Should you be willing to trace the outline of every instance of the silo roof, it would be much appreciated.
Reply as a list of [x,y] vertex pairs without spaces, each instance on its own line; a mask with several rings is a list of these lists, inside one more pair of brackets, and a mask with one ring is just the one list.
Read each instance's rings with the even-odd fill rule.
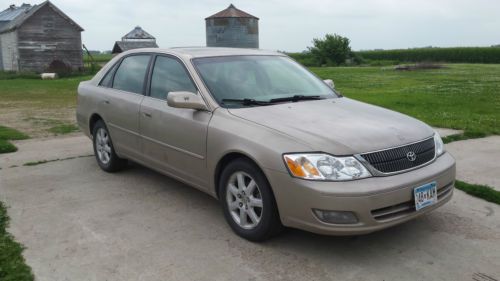
[[260,19],[256,17],[236,8],[233,4],[230,4],[230,6],[224,10],[221,11],[213,15],[206,18],[207,21],[207,19],[216,18],[251,18]]
[[156,39],[152,35],[143,30],[140,26],[136,26],[134,29],[122,37],[122,39]]

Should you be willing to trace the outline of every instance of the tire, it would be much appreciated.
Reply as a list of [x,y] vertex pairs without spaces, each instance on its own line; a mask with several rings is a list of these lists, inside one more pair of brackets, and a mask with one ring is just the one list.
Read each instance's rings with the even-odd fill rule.
[[257,242],[266,240],[278,234],[283,229],[272,190],[265,176],[259,168],[252,162],[243,158],[234,160],[227,165],[222,172],[219,184],[219,197],[222,204],[223,212],[227,222],[236,234],[248,240]]
[[118,157],[114,149],[112,142],[111,137],[108,130],[106,126],[102,120],[98,120],[94,126],[92,134],[93,136],[93,144],[94,152],[97,162],[101,169],[105,171],[110,173],[119,171],[123,169],[127,164],[127,160]]

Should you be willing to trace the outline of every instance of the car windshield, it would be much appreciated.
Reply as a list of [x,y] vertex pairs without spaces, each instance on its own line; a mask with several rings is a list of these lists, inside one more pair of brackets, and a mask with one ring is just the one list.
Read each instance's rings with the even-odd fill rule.
[[290,102],[337,97],[334,91],[322,81],[303,67],[289,58],[281,56],[227,56],[223,57],[196,58],[192,61],[205,83],[214,97],[221,106],[226,107],[260,106],[282,102]]

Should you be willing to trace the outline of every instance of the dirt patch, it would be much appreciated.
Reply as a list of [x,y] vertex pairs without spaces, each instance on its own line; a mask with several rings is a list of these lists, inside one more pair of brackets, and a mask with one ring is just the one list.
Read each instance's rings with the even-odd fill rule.
[[75,117],[75,108],[68,108],[48,109],[41,109],[33,107],[24,107],[22,108],[4,108],[0,113],[0,124],[14,128],[28,135],[32,138],[36,138],[52,136],[55,134],[49,131],[52,127],[64,124],[76,124]]

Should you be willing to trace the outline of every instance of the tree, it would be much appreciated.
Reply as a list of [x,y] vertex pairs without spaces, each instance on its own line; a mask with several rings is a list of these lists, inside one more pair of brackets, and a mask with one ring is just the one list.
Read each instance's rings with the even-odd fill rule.
[[320,65],[340,65],[345,64],[346,60],[351,57],[352,52],[350,46],[349,47],[350,41],[348,38],[335,34],[326,34],[325,39],[313,39],[314,47],[308,47],[309,51],[318,63]]

